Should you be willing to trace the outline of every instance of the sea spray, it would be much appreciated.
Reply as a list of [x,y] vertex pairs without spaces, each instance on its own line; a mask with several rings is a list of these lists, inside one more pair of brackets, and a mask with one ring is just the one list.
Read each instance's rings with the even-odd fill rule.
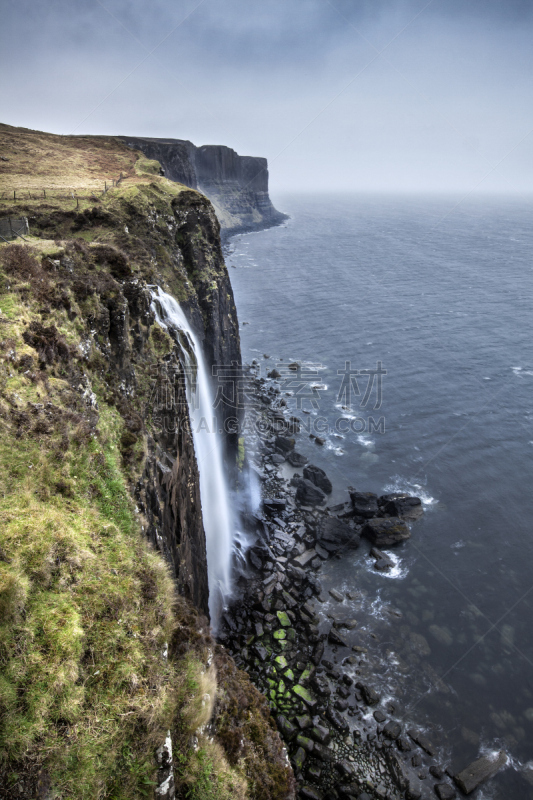
[[152,293],[152,308],[159,324],[172,333],[180,351],[180,359],[185,372],[186,390],[194,444],[200,479],[200,491],[206,544],[209,588],[209,608],[212,625],[215,630],[225,602],[231,592],[231,568],[235,529],[223,463],[223,444],[219,430],[213,424],[214,408],[212,386],[200,343],[178,303],[174,298],[157,287]]

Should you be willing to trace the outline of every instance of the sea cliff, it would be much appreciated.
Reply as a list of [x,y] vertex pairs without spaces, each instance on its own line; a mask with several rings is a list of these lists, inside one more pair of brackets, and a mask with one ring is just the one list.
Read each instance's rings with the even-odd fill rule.
[[158,160],[166,177],[194,189],[198,189],[211,200],[221,225],[223,238],[237,233],[258,230],[280,224],[288,217],[275,209],[269,197],[268,181],[269,177],[267,159],[258,157],[240,156],[231,148],[220,145],[206,145],[197,147],[188,140],[135,137],[119,137],[130,146],[141,151],[149,158]]
[[[1,798],[117,798],[156,797],[287,798],[295,796],[292,772],[265,700],[209,633],[207,567],[198,473],[184,388],[184,376],[175,342],[156,322],[151,306],[152,287],[158,285],[178,299],[202,342],[209,363],[241,364],[237,316],[220,242],[220,228],[212,203],[198,192],[160,176],[160,165],[112,138],[57,136],[1,125],[0,130],[0,219],[27,219],[30,232],[0,244],[0,774]],[[226,463],[235,463],[237,440],[226,440]],[[224,421],[237,411],[224,406]]]

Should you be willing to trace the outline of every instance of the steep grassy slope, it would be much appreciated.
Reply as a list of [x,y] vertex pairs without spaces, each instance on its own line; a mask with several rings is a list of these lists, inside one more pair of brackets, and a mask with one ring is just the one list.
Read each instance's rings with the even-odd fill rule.
[[[227,294],[215,219],[209,203],[200,195],[157,176],[158,167],[113,141],[105,145],[106,167],[88,171],[85,206],[61,195],[0,200],[0,216],[29,216],[31,234],[24,243],[0,245],[0,798],[136,798],[152,796],[158,775],[154,751],[172,733],[177,798],[285,798],[292,792],[292,775],[264,700],[209,635],[208,621],[188,601],[204,601],[205,550],[195,462],[179,364],[173,341],[153,320],[148,285],[156,283],[173,292],[206,330],[218,327],[210,307],[229,318],[235,309]],[[30,186],[31,143],[37,135],[41,186],[50,186],[56,166],[67,183],[85,162],[80,141],[86,141],[88,163],[104,140],[78,140],[21,132],[19,150],[15,130],[0,131],[0,153],[9,159],[2,185]],[[128,158],[133,167],[116,188],[90,199],[91,181],[102,182],[110,161],[124,173]],[[174,368],[176,402],[170,410],[160,401],[159,382],[169,380],[162,366]],[[173,435],[167,422],[180,423]]]

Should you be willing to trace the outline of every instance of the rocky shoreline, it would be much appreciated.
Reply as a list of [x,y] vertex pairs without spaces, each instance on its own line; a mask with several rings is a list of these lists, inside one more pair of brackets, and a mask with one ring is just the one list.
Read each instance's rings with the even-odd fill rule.
[[[397,702],[380,689],[373,678],[372,655],[362,642],[350,603],[360,597],[356,589],[345,594],[332,587],[326,594],[320,580],[320,569],[329,559],[340,558],[367,542],[377,570],[389,570],[394,564],[383,550],[411,536],[408,524],[423,514],[421,499],[404,494],[382,496],[351,490],[347,501],[329,508],[326,504],[333,487],[324,471],[308,462],[296,449],[300,421],[290,414],[274,374],[268,379],[258,377],[257,361],[248,369],[255,403],[246,413],[246,466],[261,489],[261,507],[244,515],[243,523],[254,542],[247,554],[247,564],[238,581],[237,597],[223,618],[219,638],[267,699],[290,757],[301,797],[310,800],[335,800],[349,798],[390,800],[427,798],[454,799],[462,781],[437,762],[436,748],[423,732],[404,727]],[[333,599],[336,609],[323,612]],[[490,771],[490,762],[481,768]]]

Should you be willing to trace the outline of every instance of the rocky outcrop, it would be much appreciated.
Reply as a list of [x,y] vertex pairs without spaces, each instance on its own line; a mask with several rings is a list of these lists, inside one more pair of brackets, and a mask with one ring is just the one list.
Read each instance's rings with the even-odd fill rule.
[[[1,625],[6,645],[0,678],[9,686],[7,712],[0,716],[2,798],[46,797],[68,791],[71,796],[139,796],[155,785],[158,797],[184,797],[194,785],[216,786],[221,796],[253,797],[257,800],[294,800],[294,777],[267,702],[209,633],[206,551],[196,458],[185,391],[183,348],[176,345],[179,335],[157,324],[151,305],[155,285],[176,297],[202,343],[209,366],[231,367],[229,386],[224,373],[224,398],[215,411],[222,426],[239,414],[229,390],[240,372],[238,321],[219,239],[220,227],[209,199],[156,175],[159,167],[115,140],[52,136],[10,129],[12,177],[26,176],[25,154],[42,145],[45,180],[74,153],[77,170],[101,157],[103,169],[122,175],[110,191],[97,191],[91,181],[79,202],[55,193],[38,200],[29,193],[6,206],[0,196],[0,215],[28,216],[33,245],[0,245],[0,287],[2,295],[0,358],[0,415],[4,446],[0,460],[3,496],[17,512],[2,516],[0,558],[3,585]],[[35,685],[38,669],[39,697],[32,705],[25,702],[27,688]],[[227,436],[227,465],[235,462],[236,438]],[[24,548],[6,526],[24,525]],[[39,454],[22,473],[15,467],[21,457],[25,462]],[[19,733],[26,731],[22,750]]]
[[[218,221],[208,200],[197,192],[185,190],[176,196],[160,196],[151,186],[142,190],[134,201],[117,196],[105,212],[97,207],[97,224],[105,223],[109,245],[71,245],[58,253],[57,266],[62,293],[72,294],[71,309],[77,302],[79,318],[86,317],[88,345],[103,362],[108,398],[132,423],[127,435],[133,445],[142,434],[146,435],[147,454],[142,475],[135,480],[135,494],[138,506],[147,519],[146,535],[171,565],[179,592],[207,615],[208,611],[207,563],[197,467],[185,393],[185,380],[177,349],[165,335],[159,344],[148,284],[168,285],[182,305],[203,343],[207,363],[216,371],[228,365],[238,376],[241,362],[237,315],[230,283],[221,250]],[[36,210],[31,217],[32,230],[43,235],[70,236],[91,231],[95,215],[72,212]],[[215,411],[221,428],[232,431],[239,411],[224,383],[224,398]],[[225,438],[228,469],[235,465],[238,436],[230,432]]]
[[206,145],[197,147],[187,140],[120,136],[119,138],[129,146],[142,151],[149,158],[159,161],[166,177],[202,192],[212,201],[219,219],[223,235],[227,236],[240,232],[258,230],[279,224],[288,217],[275,209],[269,197],[268,184],[268,164],[265,158],[238,155],[233,149],[220,145]]

